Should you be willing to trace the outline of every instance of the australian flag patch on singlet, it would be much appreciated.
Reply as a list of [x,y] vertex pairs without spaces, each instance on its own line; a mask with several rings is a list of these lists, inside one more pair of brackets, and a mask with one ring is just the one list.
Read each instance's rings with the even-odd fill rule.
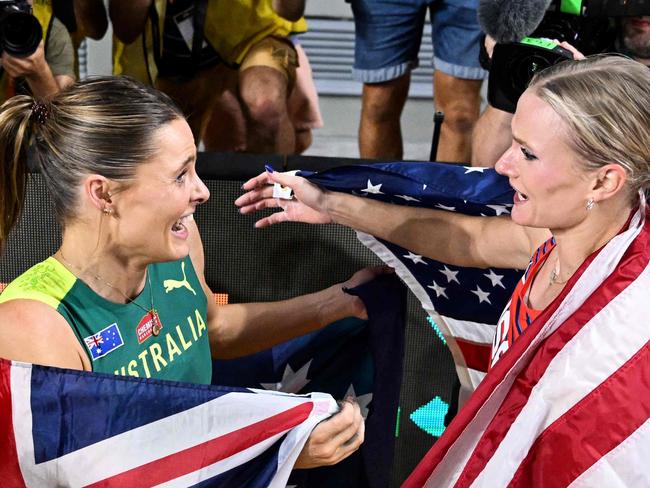
[[124,344],[121,334],[117,325],[117,323],[113,323],[97,333],[84,338],[84,342],[89,350],[91,357],[93,361],[106,355],[115,350]]

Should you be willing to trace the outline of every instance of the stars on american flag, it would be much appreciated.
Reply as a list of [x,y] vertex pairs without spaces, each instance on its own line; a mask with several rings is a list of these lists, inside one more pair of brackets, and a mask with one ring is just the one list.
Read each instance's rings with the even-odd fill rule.
[[506,206],[504,205],[485,205],[488,207],[494,210],[496,214],[496,216],[499,216],[503,214],[510,214],[510,212]]
[[449,269],[446,265],[443,265],[443,269],[439,270],[439,272],[445,275],[447,279],[447,282],[450,283],[454,281],[459,284],[460,284],[460,282],[457,277],[459,271],[453,271]]
[[308,362],[296,371],[293,370],[291,366],[287,363],[284,371],[282,380],[276,383],[259,383],[263,388],[269,390],[273,390],[288,393],[296,393],[303,389],[310,381],[307,377],[308,370],[313,360],[309,360]]
[[427,288],[433,289],[439,299],[441,296],[448,299],[448,297],[445,292],[446,289],[444,288],[445,287],[439,286],[434,280],[432,285],[427,285]]
[[424,260],[421,255],[418,255],[413,253],[409,251],[409,253],[405,255],[403,255],[403,258],[411,260],[414,264],[423,264],[427,265],[427,264]]
[[504,275],[499,275],[495,273],[491,268],[489,271],[490,272],[483,275],[491,281],[493,287],[500,286],[500,287],[505,289],[505,287],[502,282]]
[[437,208],[448,211],[454,211],[457,209],[453,206],[446,206],[442,204],[439,203],[435,205],[435,208]]
[[470,290],[470,292],[474,294],[478,297],[479,303],[486,302],[491,305],[491,301],[489,299],[489,292],[485,292],[477,285],[475,290]]
[[[337,190],[349,192],[354,189],[353,194],[397,205],[432,208],[485,217],[508,216],[512,210],[512,189],[505,178],[499,175],[491,168],[450,165],[385,163],[379,163],[366,170],[362,165],[340,170],[342,186]],[[426,295],[437,312],[443,316],[483,323],[491,323],[497,321],[520,274],[511,270],[467,268],[442,263],[386,242],[381,242],[414,279],[421,293]],[[323,186],[333,189],[337,189],[329,177],[323,179]],[[318,175],[314,180],[318,184]]]
[[470,167],[464,166],[465,170],[464,174],[467,174],[475,172],[483,173],[487,168],[485,167]]
[[367,186],[366,188],[361,190],[363,192],[367,194],[384,194],[381,190],[382,184],[380,183],[374,186],[369,178],[367,181]]
[[408,202],[410,201],[415,202],[420,202],[420,200],[416,198],[406,195],[395,195],[395,197],[402,199]]

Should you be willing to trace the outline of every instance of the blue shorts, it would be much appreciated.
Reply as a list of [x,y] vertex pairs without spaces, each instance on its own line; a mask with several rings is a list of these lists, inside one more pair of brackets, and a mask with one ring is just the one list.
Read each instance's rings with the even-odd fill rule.
[[478,0],[351,0],[355,23],[355,58],[353,75],[356,80],[366,83],[378,83],[398,78],[418,66],[418,56],[427,8],[429,9],[432,22],[432,41],[434,48],[433,64],[435,69],[452,76],[464,79],[484,79],[488,73],[480,67],[478,58],[480,49],[479,41],[481,33],[476,12]]

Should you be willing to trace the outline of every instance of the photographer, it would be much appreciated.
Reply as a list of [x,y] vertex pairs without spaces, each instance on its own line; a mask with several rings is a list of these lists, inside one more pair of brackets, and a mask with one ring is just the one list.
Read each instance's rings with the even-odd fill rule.
[[[472,137],[472,166],[493,167],[501,156],[510,146],[512,142],[511,123],[513,114],[496,108],[488,104],[476,124]],[[616,27],[616,41],[615,48],[617,52],[627,55],[636,61],[650,67],[650,16],[632,16],[617,18]],[[560,46],[572,52],[575,60],[584,58],[583,54],[566,42],[558,43]],[[486,35],[485,47],[490,58],[495,44],[495,40]]]
[[636,17],[628,17],[622,18],[620,23],[619,52],[627,55],[639,62],[650,67],[650,16],[638,16]]
[[[74,55],[72,43],[70,36],[64,25],[52,15],[52,6],[50,2],[38,2],[31,12],[42,28],[43,34],[40,42],[34,51],[26,55],[9,54],[5,48],[2,53],[1,61],[2,75],[2,91],[0,95],[1,102],[17,93],[31,92],[37,98],[50,97],[64,88],[73,84],[75,80],[74,71]],[[13,15],[15,11],[26,12],[32,3],[19,0],[0,7],[8,15]]]

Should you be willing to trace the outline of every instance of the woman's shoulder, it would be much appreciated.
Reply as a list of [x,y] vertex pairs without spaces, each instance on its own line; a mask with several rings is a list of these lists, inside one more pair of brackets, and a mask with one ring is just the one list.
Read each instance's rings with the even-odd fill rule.
[[90,365],[86,365],[78,343],[67,321],[50,305],[38,300],[28,299],[13,299],[0,304],[0,357],[7,359],[45,365],[77,369],[90,369]]
[[11,282],[0,295],[0,304],[15,300],[23,300],[41,302],[55,309],[74,285],[76,277],[54,258],[50,257],[30,268]]
[[57,310],[62,300],[77,280],[65,267],[51,256],[44,261],[34,265],[10,283],[0,295],[0,357],[46,365],[79,369],[87,369],[80,353],[80,347],[67,321]]

